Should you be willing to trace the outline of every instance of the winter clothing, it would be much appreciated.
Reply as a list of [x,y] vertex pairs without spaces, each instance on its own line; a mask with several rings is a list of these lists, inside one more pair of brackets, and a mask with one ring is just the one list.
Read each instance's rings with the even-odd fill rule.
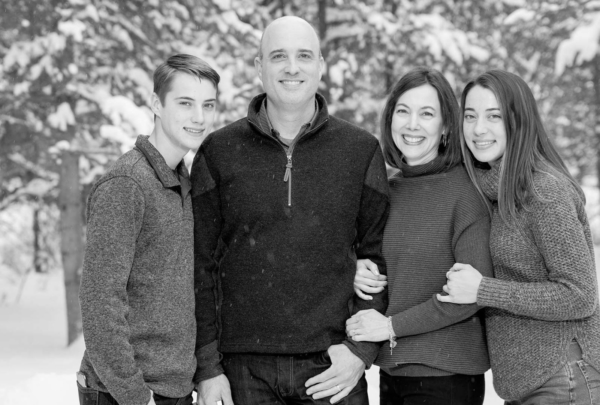
[[187,396],[193,389],[192,379],[197,366],[194,354],[196,331],[194,312],[193,267],[193,224],[189,177],[183,162],[177,167],[178,177],[146,136],[138,136],[135,148],[118,159],[114,166],[92,187],[87,206],[87,245],[84,260],[80,296],[86,350],[81,364],[81,371],[86,375],[88,387],[109,393],[122,405],[146,405],[150,398],[150,390],[160,395],[174,398]]
[[456,262],[470,264],[489,277],[493,275],[488,243],[490,226],[488,210],[482,198],[477,192],[462,165],[455,166],[440,173],[443,169],[442,158],[438,157],[425,165],[406,166],[390,179],[390,215],[384,231],[383,252],[388,268],[389,305],[385,315],[392,316],[392,324],[397,338],[397,345],[390,354],[389,344],[383,344],[376,362],[387,374],[399,376],[446,376],[454,373],[472,375],[481,374],[490,369],[482,313],[477,305],[460,305],[439,302],[436,297],[446,283],[446,273]]
[[[197,317],[199,331],[211,328],[214,333],[199,335],[198,355],[214,365],[219,354],[208,346],[217,340],[217,312],[208,309],[215,306],[215,279],[219,281],[217,295],[220,320],[220,351],[227,353],[297,354],[323,351],[333,344],[343,343],[369,367],[378,352],[379,344],[354,342],[346,339],[345,322],[357,310],[373,308],[384,312],[387,292],[376,294],[373,301],[364,301],[354,297],[353,284],[357,258],[371,258],[385,274],[385,266],[381,253],[381,238],[388,210],[388,188],[383,157],[376,138],[354,125],[328,115],[325,100],[318,94],[319,113],[310,129],[302,134],[293,147],[286,148],[275,137],[263,131],[258,123],[258,116],[265,94],[252,99],[247,117],[209,135],[196,155],[192,169],[193,203],[195,226],[195,253]],[[200,361],[200,378],[216,370]]]
[[477,304],[487,306],[486,319],[490,355],[496,392],[505,399],[516,400],[539,387],[567,363],[568,346],[574,337],[583,350],[583,359],[600,371],[600,317],[593,245],[582,198],[563,175],[544,172],[534,172],[534,186],[539,198],[530,198],[529,206],[519,210],[519,217],[511,226],[500,219],[497,205],[500,164],[487,171],[478,171],[478,179],[484,192],[494,203],[490,244],[496,279],[484,277],[479,287]]

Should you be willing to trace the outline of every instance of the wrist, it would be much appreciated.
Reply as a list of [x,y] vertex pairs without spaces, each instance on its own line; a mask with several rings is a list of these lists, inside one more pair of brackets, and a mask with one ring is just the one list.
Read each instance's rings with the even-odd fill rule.
[[396,339],[396,335],[394,331],[392,321],[392,317],[390,316],[388,317],[387,318],[387,327],[389,336],[389,340],[390,352],[392,355],[393,349],[397,344]]

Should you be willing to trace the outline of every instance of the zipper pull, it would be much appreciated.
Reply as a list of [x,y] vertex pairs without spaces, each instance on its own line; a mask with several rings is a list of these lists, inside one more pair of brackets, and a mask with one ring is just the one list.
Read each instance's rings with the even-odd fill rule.
[[291,154],[287,154],[287,159],[286,169],[284,177],[284,182],[288,182],[288,206],[292,207],[291,206],[291,183],[292,171],[291,173],[292,165],[292,156]]
[[287,155],[287,160],[286,169],[284,177],[284,182],[288,182],[291,176],[292,162],[292,157],[291,155]]

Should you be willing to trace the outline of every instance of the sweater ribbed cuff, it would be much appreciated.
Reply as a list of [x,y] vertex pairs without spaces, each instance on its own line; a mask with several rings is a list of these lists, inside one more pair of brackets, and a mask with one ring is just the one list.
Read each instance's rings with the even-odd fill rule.
[[194,383],[196,384],[200,382],[217,376],[224,373],[223,367],[220,363],[222,356],[218,349],[217,341],[214,341],[202,347],[196,351],[197,363],[197,369],[196,374],[194,377]]
[[495,307],[498,308],[506,308],[506,304],[510,303],[510,286],[501,280],[487,277],[483,277],[478,290],[477,297],[477,304],[481,306]]
[[361,360],[362,360],[366,367],[366,369],[369,369],[377,356],[379,349],[380,345],[379,343],[361,342],[356,342],[346,339],[342,343],[348,347],[351,352]]

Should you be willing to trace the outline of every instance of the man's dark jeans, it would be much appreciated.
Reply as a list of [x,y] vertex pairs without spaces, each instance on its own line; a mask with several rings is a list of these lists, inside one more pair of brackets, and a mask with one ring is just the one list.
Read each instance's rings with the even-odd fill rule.
[[[78,382],[77,386],[79,394],[79,401],[80,405],[119,405],[115,399],[108,393],[89,388],[82,387]],[[191,393],[185,397],[179,398],[170,398],[154,393],[154,398],[156,405],[191,405],[193,401],[192,395]]]
[[380,370],[380,405],[479,405],[483,404],[485,389],[484,375],[464,375],[458,374],[440,377],[402,377],[392,376]]
[[[291,405],[310,404],[330,404],[330,397],[315,400],[310,396],[306,394],[306,381],[328,369],[331,365],[331,361],[326,351],[299,355],[238,354],[225,354],[223,362],[225,373],[230,382],[234,405],[280,404]],[[367,384],[364,374],[347,397],[343,398],[338,404],[349,405],[368,405]]]

